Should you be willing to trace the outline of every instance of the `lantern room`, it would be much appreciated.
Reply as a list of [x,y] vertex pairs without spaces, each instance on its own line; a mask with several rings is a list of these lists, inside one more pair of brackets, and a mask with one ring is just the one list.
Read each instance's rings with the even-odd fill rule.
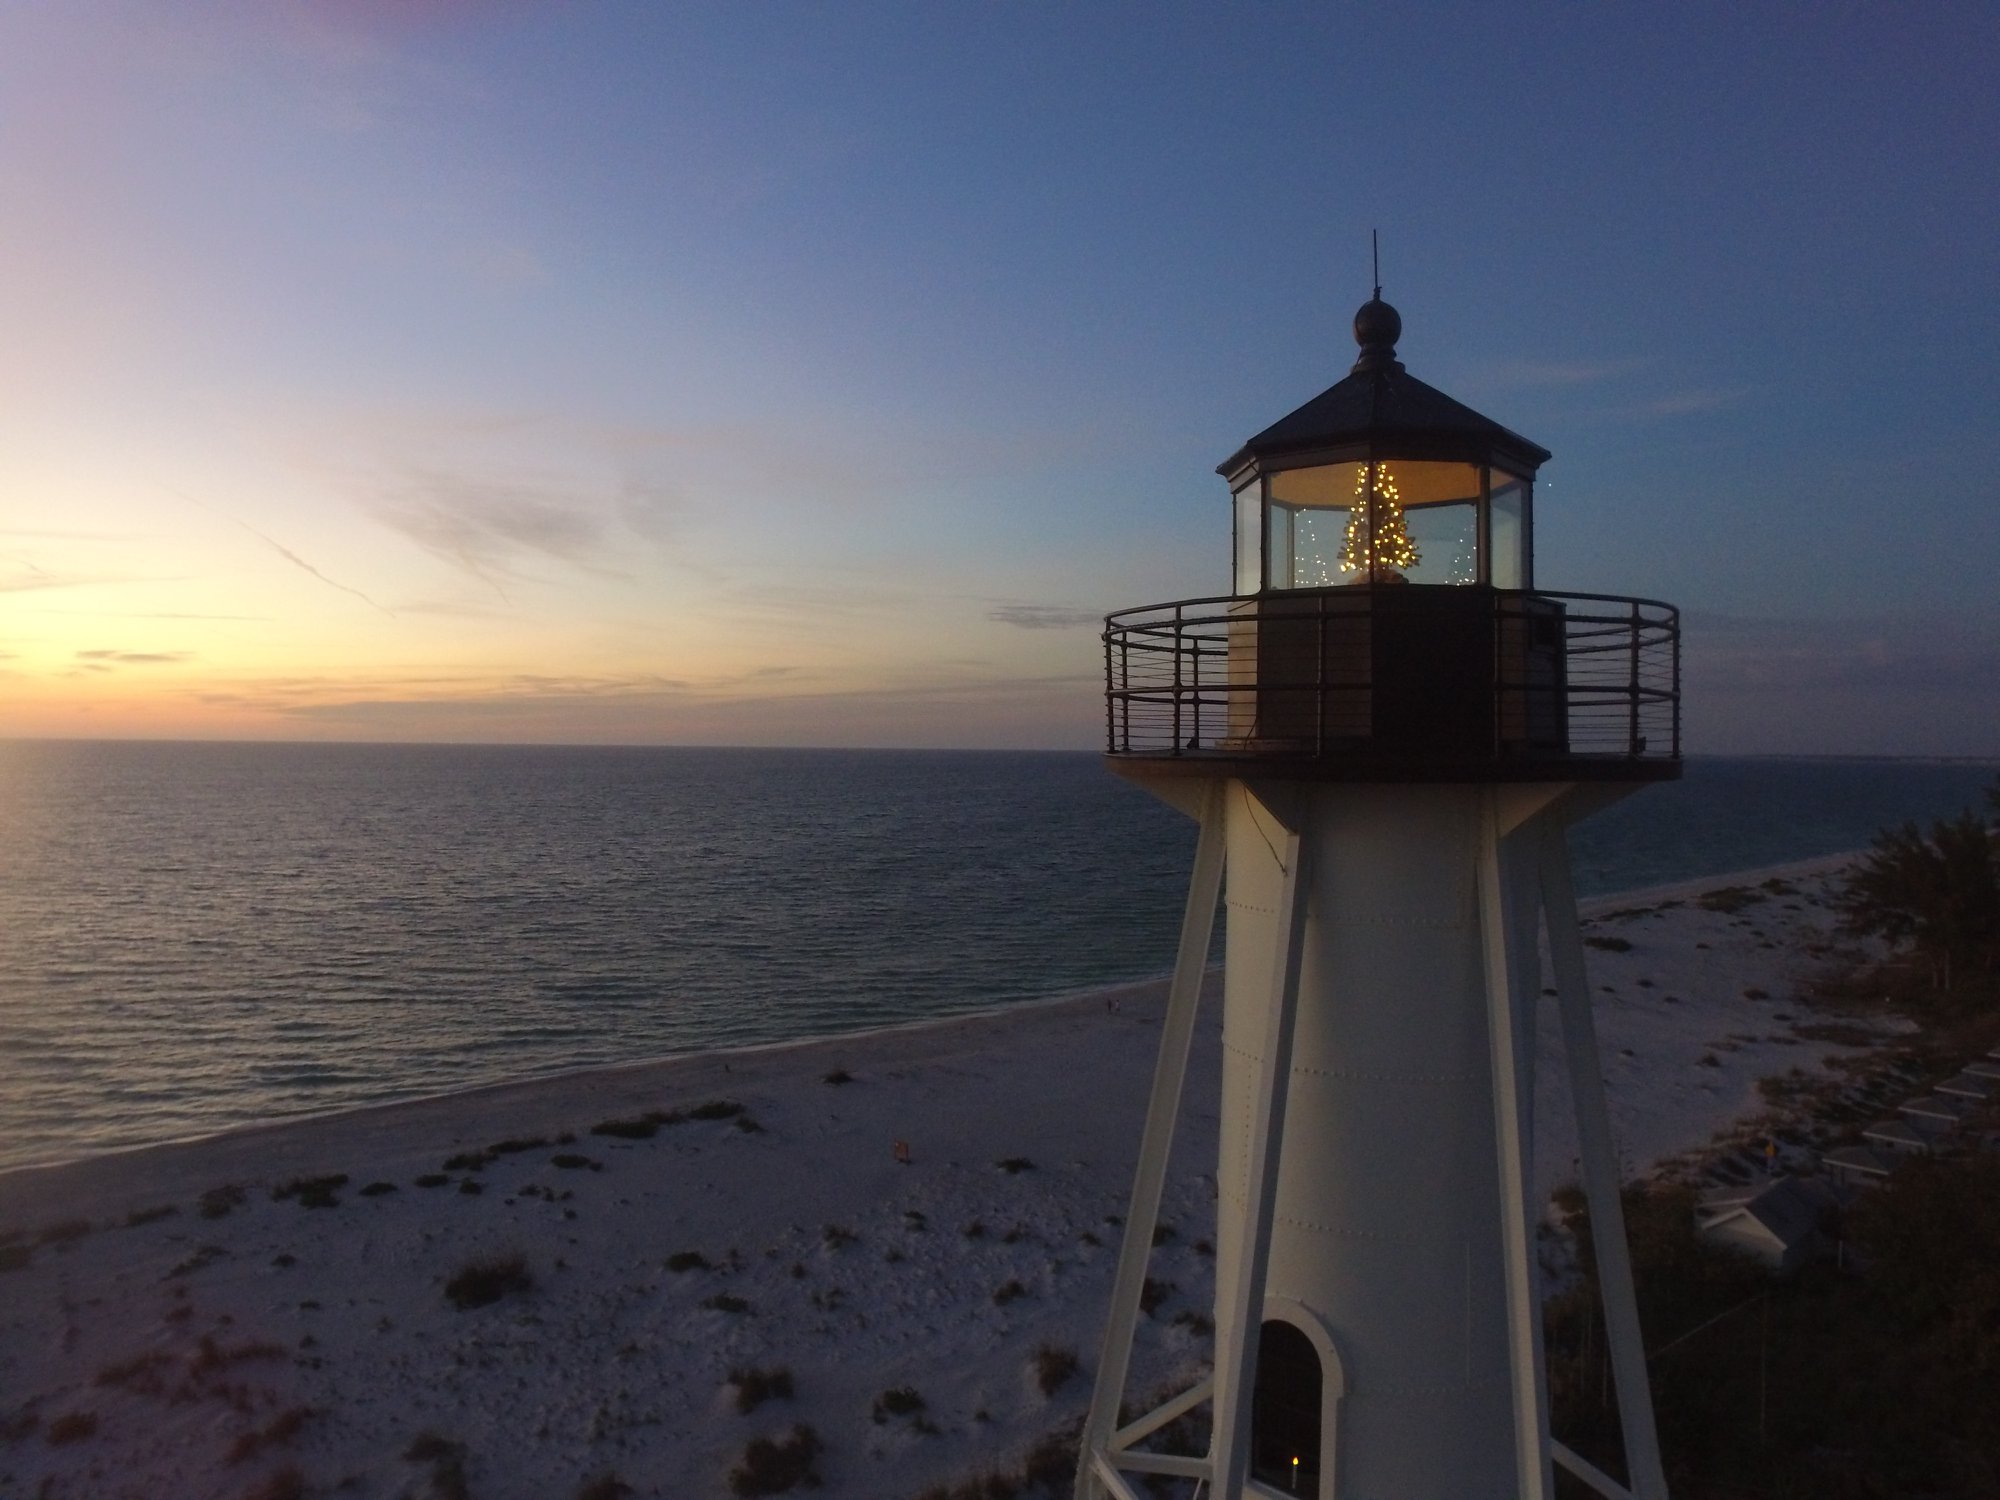
[[1106,626],[1108,752],[1129,775],[1231,775],[1245,759],[1319,779],[1416,780],[1659,779],[1679,774],[1678,612],[1659,601],[1546,590],[1536,576],[1534,486],[1549,451],[1408,374],[1396,353],[1403,320],[1377,293],[1354,316],[1358,355],[1345,378],[1251,438],[1218,468],[1231,493],[1233,580],[1230,594],[1114,612]]
[[1336,586],[1400,583],[1532,589],[1532,491],[1535,473],[1549,452],[1410,376],[1395,357],[1401,317],[1378,297],[1363,305],[1354,319],[1360,354],[1349,377],[1254,437],[1217,470],[1228,480],[1234,499],[1235,594]]

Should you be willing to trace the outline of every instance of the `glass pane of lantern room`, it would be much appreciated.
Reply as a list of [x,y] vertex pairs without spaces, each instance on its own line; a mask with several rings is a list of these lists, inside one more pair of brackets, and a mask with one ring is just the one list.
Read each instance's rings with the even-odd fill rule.
[[[1378,465],[1377,506],[1378,554],[1389,559],[1404,558],[1395,569],[1408,583],[1470,586],[1480,581],[1478,549],[1480,472],[1475,464],[1387,460]],[[1408,546],[1398,546],[1398,527]]]
[[1269,477],[1270,586],[1274,588],[1314,588],[1352,583],[1361,576],[1350,551],[1349,535],[1353,504],[1361,489],[1365,464],[1345,463],[1283,471]]
[[1532,588],[1529,551],[1530,541],[1528,521],[1531,483],[1495,468],[1491,473],[1491,582],[1495,587],[1513,589]]
[[1262,547],[1261,482],[1252,480],[1234,494],[1234,544],[1235,558],[1234,593],[1241,595],[1255,593],[1262,587]]

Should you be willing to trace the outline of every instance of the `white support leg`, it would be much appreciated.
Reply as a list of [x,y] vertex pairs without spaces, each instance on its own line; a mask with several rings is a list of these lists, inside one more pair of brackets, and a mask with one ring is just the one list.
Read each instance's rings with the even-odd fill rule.
[[1540,1309],[1534,1266],[1529,1209],[1530,1163],[1523,1127],[1524,1107],[1518,1056],[1518,1003],[1514,993],[1515,967],[1510,961],[1502,868],[1499,810],[1490,793],[1482,822],[1478,866],[1478,886],[1485,975],[1509,1335],[1509,1355],[1518,1464],[1518,1490],[1521,1500],[1548,1500],[1553,1491],[1552,1461],[1545,1412]]
[[1541,888],[1589,1209],[1631,1490],[1638,1500],[1667,1500],[1622,1212],[1621,1187],[1600,1068],[1566,839],[1561,826],[1552,826],[1544,833],[1540,855]]
[[1156,1225],[1223,878],[1226,847],[1224,807],[1227,782],[1209,782],[1200,812],[1200,830],[1133,1190],[1112,1295],[1110,1313],[1082,1442],[1076,1493],[1080,1500],[1094,1500],[1105,1493],[1097,1460],[1105,1454],[1116,1425],[1127,1376],[1153,1233]]
[[[1517,1069],[1521,1081],[1522,1131],[1524,1141],[1532,1147],[1536,1130],[1535,1070],[1539,1052],[1539,1014],[1543,984],[1540,961],[1541,909],[1538,857],[1540,848],[1538,830],[1511,833],[1503,823],[1501,831],[1502,872],[1515,1010]],[[1527,1151],[1527,1165],[1532,1177],[1533,1152]]]
[[1241,1272],[1229,1289],[1230,1305],[1217,1324],[1224,1331],[1215,1353],[1215,1370],[1232,1374],[1224,1399],[1217,1401],[1210,1444],[1214,1495],[1242,1496],[1248,1473],[1254,1362],[1262,1312],[1291,1062],[1306,915],[1305,844],[1295,819],[1288,819],[1278,853],[1283,873],[1276,924],[1285,948],[1272,972],[1273,992],[1269,1006],[1270,1032],[1261,1061],[1252,1120]]

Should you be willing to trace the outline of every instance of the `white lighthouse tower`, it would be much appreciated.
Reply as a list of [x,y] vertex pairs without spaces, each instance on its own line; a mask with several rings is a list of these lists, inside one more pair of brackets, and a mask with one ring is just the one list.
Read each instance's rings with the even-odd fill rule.
[[[1402,321],[1378,294],[1354,319],[1360,355],[1348,377],[1253,438],[1219,468],[1234,495],[1235,593],[1114,613],[1105,629],[1109,765],[1200,821],[1195,869],[1076,1490],[1080,1500],[1138,1500],[1149,1476],[1171,1476],[1204,1500],[1295,1494],[1342,1500],[1548,1500],[1557,1463],[1604,1495],[1664,1499],[1569,870],[1566,827],[1640,784],[1679,776],[1678,617],[1663,603],[1538,590],[1532,573],[1533,482],[1548,452],[1408,375],[1395,355]],[[1533,1099],[1542,938],[1553,966],[1630,1476],[1619,1483],[1550,1439],[1533,1242]],[[1214,1374],[1154,1411],[1120,1424],[1133,1338],[1213,923],[1227,876]],[[1205,1403],[1212,1409],[1207,1452],[1167,1452],[1160,1430]]]

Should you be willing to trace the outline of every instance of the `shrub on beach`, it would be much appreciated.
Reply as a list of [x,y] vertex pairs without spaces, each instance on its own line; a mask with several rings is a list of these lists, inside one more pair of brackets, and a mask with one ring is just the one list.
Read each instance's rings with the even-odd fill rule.
[[1747,887],[1739,886],[1723,886],[1703,893],[1696,898],[1697,904],[1706,910],[1727,915],[1736,915],[1749,907],[1767,900],[1766,896]]
[[445,1285],[445,1296],[461,1311],[491,1304],[510,1294],[524,1293],[532,1289],[534,1282],[523,1255],[514,1254],[469,1262],[451,1277]]
[[735,1404],[738,1411],[747,1414],[769,1399],[790,1399],[794,1392],[792,1372],[786,1367],[763,1368],[739,1367],[730,1371],[727,1382],[736,1388]]
[[304,1500],[308,1492],[303,1474],[296,1466],[288,1466],[269,1476],[262,1482],[246,1493],[242,1500]]
[[63,1445],[84,1440],[94,1436],[98,1428],[98,1416],[93,1412],[79,1411],[67,1413],[52,1420],[45,1430],[45,1440],[52,1445]]
[[816,1431],[807,1424],[797,1424],[783,1440],[763,1438],[753,1439],[746,1448],[742,1463],[731,1470],[728,1482],[732,1494],[741,1497],[758,1497],[789,1491],[801,1485],[818,1487],[821,1481],[814,1464],[822,1449],[822,1443]]
[[1021,1480],[1018,1475],[990,1471],[952,1485],[937,1485],[922,1491],[916,1500],[1014,1500],[1020,1493]]
[[219,1245],[203,1245],[167,1272],[168,1279],[175,1279],[190,1275],[227,1256],[228,1252]]
[[339,1206],[337,1191],[349,1181],[347,1174],[342,1173],[314,1177],[298,1178],[272,1189],[271,1196],[274,1201],[284,1201],[295,1198],[304,1208],[330,1208]]
[[924,1399],[914,1387],[906,1385],[885,1390],[874,1399],[872,1410],[872,1420],[878,1425],[884,1423],[892,1416],[904,1416],[924,1411],[926,1407]]
[[510,1138],[493,1144],[486,1148],[486,1154],[490,1157],[496,1157],[507,1154],[517,1154],[547,1146],[550,1143],[546,1137],[538,1137]]
[[691,1250],[672,1253],[665,1261],[665,1268],[671,1272],[681,1273],[693,1270],[704,1270],[711,1269],[711,1264],[702,1252]]
[[280,1412],[264,1427],[241,1434],[235,1440],[226,1454],[226,1461],[232,1464],[241,1462],[254,1456],[264,1448],[288,1443],[315,1413],[310,1407],[296,1406]]
[[1044,1341],[1034,1352],[1033,1360],[1038,1388],[1045,1397],[1052,1395],[1076,1373],[1079,1367],[1078,1357],[1073,1349]]
[[637,1116],[604,1120],[589,1128],[591,1134],[612,1138],[639,1140],[652,1138],[661,1127],[682,1124],[688,1117],[684,1112],[652,1110]]
[[189,1363],[190,1373],[202,1375],[247,1362],[281,1360],[286,1357],[286,1349],[270,1341],[254,1340],[229,1348],[218,1345],[212,1335],[203,1335],[199,1340],[196,1353]]
[[227,1215],[235,1208],[243,1204],[246,1194],[240,1186],[226,1185],[208,1190],[201,1195],[198,1201],[198,1215],[205,1219],[218,1219]]
[[418,1433],[402,1454],[407,1462],[428,1464],[431,1468],[431,1494],[439,1500],[467,1500],[469,1493],[465,1472],[465,1445],[445,1438],[430,1429]]
[[1080,1427],[1074,1425],[1046,1434],[1028,1449],[1017,1472],[989,1471],[952,1485],[936,1485],[920,1493],[918,1500],[1013,1500],[1024,1493],[1067,1493],[1073,1481],[1078,1463]]
[[173,1357],[163,1351],[152,1350],[100,1369],[93,1379],[94,1385],[123,1388],[138,1394],[157,1397],[163,1394],[166,1388],[165,1372],[174,1364]]

